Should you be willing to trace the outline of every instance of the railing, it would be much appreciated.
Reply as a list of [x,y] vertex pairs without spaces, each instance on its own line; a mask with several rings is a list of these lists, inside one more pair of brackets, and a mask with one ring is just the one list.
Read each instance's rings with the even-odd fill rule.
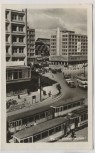
[[23,66],[24,65],[24,61],[9,61],[11,62],[6,62],[6,66],[20,66],[18,65]]

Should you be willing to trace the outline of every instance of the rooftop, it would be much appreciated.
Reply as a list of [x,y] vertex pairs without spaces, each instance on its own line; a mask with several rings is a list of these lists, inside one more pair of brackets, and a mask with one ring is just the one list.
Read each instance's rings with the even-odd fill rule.
[[52,128],[63,123],[68,119],[66,118],[60,117],[58,118],[57,118],[44,122],[29,128],[27,128],[18,132],[15,134],[14,133],[14,137],[16,137],[20,139],[28,137],[36,134],[44,131],[45,130],[50,129],[48,128]]

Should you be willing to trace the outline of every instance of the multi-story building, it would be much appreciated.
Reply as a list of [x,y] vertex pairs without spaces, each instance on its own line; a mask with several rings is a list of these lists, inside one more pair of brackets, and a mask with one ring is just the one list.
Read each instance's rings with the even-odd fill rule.
[[63,64],[75,64],[80,63],[87,62],[87,58],[88,44],[88,40],[87,35],[77,34],[73,31],[63,30],[59,31],[61,30],[58,28],[56,34],[51,36],[50,47],[50,60],[53,64],[57,63],[58,65],[58,63]]
[[7,84],[20,82],[25,81],[29,81],[31,78],[31,74],[30,69],[31,68],[27,67],[27,10],[18,11],[16,10],[6,9],[5,12],[5,17],[6,17],[5,21],[5,25],[6,29],[5,28],[6,42],[5,41],[6,49],[6,82]]
[[27,62],[29,63],[33,62],[34,64],[35,60],[35,29],[30,29],[28,26],[27,29]]

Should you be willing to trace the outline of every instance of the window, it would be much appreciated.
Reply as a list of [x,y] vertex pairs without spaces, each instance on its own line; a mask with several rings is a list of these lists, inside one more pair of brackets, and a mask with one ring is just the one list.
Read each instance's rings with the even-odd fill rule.
[[27,124],[27,119],[23,119],[22,122],[22,124]]
[[19,78],[22,78],[22,71],[19,71]]
[[21,32],[23,32],[23,27],[21,25],[19,28],[20,33]]
[[19,40],[19,42],[23,42],[23,37],[20,37]]
[[42,138],[44,138],[48,136],[48,131],[46,131],[42,133]]
[[16,14],[12,14],[12,20],[16,20],[17,16]]
[[23,53],[23,48],[19,48],[19,53]]
[[17,53],[17,48],[13,48],[13,53]]
[[54,129],[50,129],[49,131],[49,135],[55,134],[54,133]]
[[19,15],[18,18],[20,21],[23,21],[23,16],[21,15]]
[[69,109],[73,106],[70,105],[68,105],[68,109]]
[[67,106],[64,106],[63,109],[66,110],[67,108]]
[[57,126],[55,129],[56,133],[57,132],[61,131],[61,126]]
[[39,140],[40,140],[40,134],[37,135],[33,137],[33,142],[35,142]]
[[80,102],[77,102],[77,106],[81,105],[80,104]]
[[76,103],[75,104],[74,102],[73,107],[76,107]]
[[14,79],[18,79],[18,72],[14,72],[13,75],[14,75]]
[[15,25],[12,26],[12,31],[17,31],[17,26]]
[[20,143],[23,143],[23,140],[21,140]]
[[40,116],[40,118],[45,118],[45,113],[41,113]]
[[28,138],[26,138],[25,140],[24,138],[24,143],[28,143]]
[[12,42],[17,42],[17,37],[13,36],[15,37],[12,37]]
[[28,138],[29,140],[29,142],[32,142],[32,137]]
[[33,122],[34,121],[32,116],[30,117],[29,118],[29,122]]
[[39,115],[36,115],[35,118],[35,120],[39,120]]

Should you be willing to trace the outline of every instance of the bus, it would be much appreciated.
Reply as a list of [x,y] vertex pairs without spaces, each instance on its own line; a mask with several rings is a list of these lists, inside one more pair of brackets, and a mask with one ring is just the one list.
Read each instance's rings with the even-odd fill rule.
[[86,89],[88,88],[88,84],[87,77],[86,77],[81,76],[77,77],[77,82],[79,87]]

